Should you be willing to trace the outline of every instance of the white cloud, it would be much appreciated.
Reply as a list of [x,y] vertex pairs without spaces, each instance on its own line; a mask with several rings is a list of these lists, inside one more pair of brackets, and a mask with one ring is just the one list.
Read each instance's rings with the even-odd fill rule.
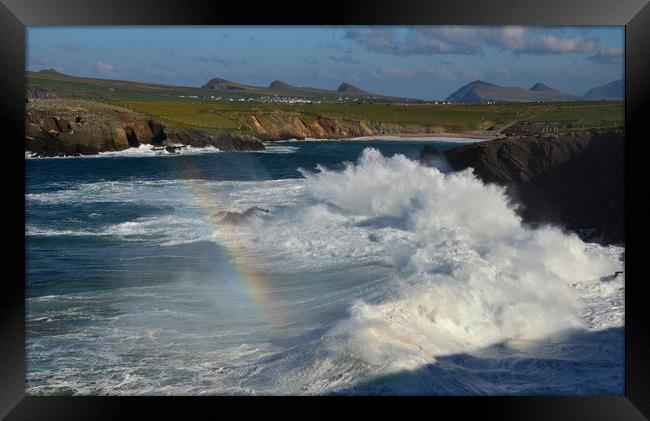
[[485,53],[487,49],[510,51],[516,54],[543,54],[586,53],[595,52],[598,47],[598,40],[594,38],[585,36],[565,36],[560,30],[532,30],[519,26],[491,27],[476,27],[443,26],[439,27],[424,28],[418,27],[409,29],[405,34],[401,34],[394,30],[389,28],[362,30],[355,29],[346,31],[344,37],[359,44],[372,51],[397,55],[465,54],[476,54]]
[[526,46],[520,51],[527,53],[538,54],[549,53],[553,54],[562,53],[588,53],[596,51],[598,46],[595,39],[586,37],[576,37],[564,38],[551,35],[529,40]]
[[106,75],[114,75],[115,73],[115,67],[110,64],[105,62],[99,61],[96,64],[95,68],[98,72],[103,74]]
[[594,61],[617,64],[622,62],[624,56],[624,48],[605,48],[598,51],[593,55],[587,58]]

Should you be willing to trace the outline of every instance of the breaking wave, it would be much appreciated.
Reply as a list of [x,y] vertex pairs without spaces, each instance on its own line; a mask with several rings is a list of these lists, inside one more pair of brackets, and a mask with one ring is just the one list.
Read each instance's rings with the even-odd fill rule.
[[[300,237],[300,232],[312,233],[317,225],[328,231],[328,239],[345,238],[345,231],[355,233],[355,227],[373,226],[373,234],[357,230],[357,238],[348,238],[348,247],[360,250],[364,246],[396,269],[393,298],[380,303],[355,302],[350,317],[335,329],[335,335],[346,337],[345,351],[386,368],[407,367],[432,362],[438,356],[471,351],[502,343],[513,344],[561,335],[569,331],[586,328],[582,313],[581,297],[574,285],[592,282],[595,286],[605,277],[622,268],[618,252],[581,241],[578,237],[551,226],[534,229],[525,228],[501,187],[480,183],[470,170],[445,175],[437,169],[425,167],[400,155],[385,159],[376,149],[366,149],[357,164],[347,164],[345,170],[338,172],[320,168],[317,173],[304,172],[307,191],[317,202],[309,209],[301,212],[308,220],[309,229],[299,225],[295,230],[279,230],[274,238],[276,243],[283,244],[283,235]],[[379,250],[372,245],[383,242],[387,243]],[[340,256],[355,256],[338,250]]]

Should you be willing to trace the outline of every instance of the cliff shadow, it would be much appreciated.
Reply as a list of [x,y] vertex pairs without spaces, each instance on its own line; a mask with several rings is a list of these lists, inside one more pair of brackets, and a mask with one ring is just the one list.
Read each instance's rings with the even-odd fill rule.
[[332,395],[605,395],[622,395],[624,391],[624,327],[617,327],[595,332],[576,331],[560,342],[552,344],[546,343],[527,349],[526,353],[502,343],[474,352],[437,357],[437,361],[414,370],[405,370],[391,373],[358,383],[352,386],[334,391]]

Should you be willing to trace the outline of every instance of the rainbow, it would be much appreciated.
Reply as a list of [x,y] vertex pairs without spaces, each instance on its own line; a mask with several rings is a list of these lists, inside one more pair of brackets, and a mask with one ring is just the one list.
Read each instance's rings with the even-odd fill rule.
[[190,189],[192,198],[210,225],[212,231],[225,241],[219,243],[226,251],[226,261],[230,263],[229,273],[241,290],[249,299],[253,307],[257,309],[261,318],[272,327],[279,327],[285,325],[284,312],[277,297],[275,298],[269,282],[255,266],[232,227],[221,223],[223,209],[219,207],[218,193],[208,188],[203,183],[197,182],[201,179],[195,169],[185,170],[182,178]]

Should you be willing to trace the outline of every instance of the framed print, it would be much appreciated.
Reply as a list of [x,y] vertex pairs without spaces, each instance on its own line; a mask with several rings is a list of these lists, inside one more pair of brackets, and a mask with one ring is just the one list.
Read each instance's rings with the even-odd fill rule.
[[555,2],[550,5],[470,2],[330,3],[315,15],[296,5],[247,5],[206,2],[77,2],[5,1],[2,7],[4,160],[7,277],[2,308],[2,413],[8,419],[110,417],[138,407],[177,408],[195,403],[248,407],[244,396],[272,406],[288,396],[317,405],[360,402],[382,411],[388,396],[502,419],[643,419],[650,414],[648,352],[650,342],[642,272],[646,211],[640,201],[645,140],[642,130],[647,100],[650,7],[643,2]]

